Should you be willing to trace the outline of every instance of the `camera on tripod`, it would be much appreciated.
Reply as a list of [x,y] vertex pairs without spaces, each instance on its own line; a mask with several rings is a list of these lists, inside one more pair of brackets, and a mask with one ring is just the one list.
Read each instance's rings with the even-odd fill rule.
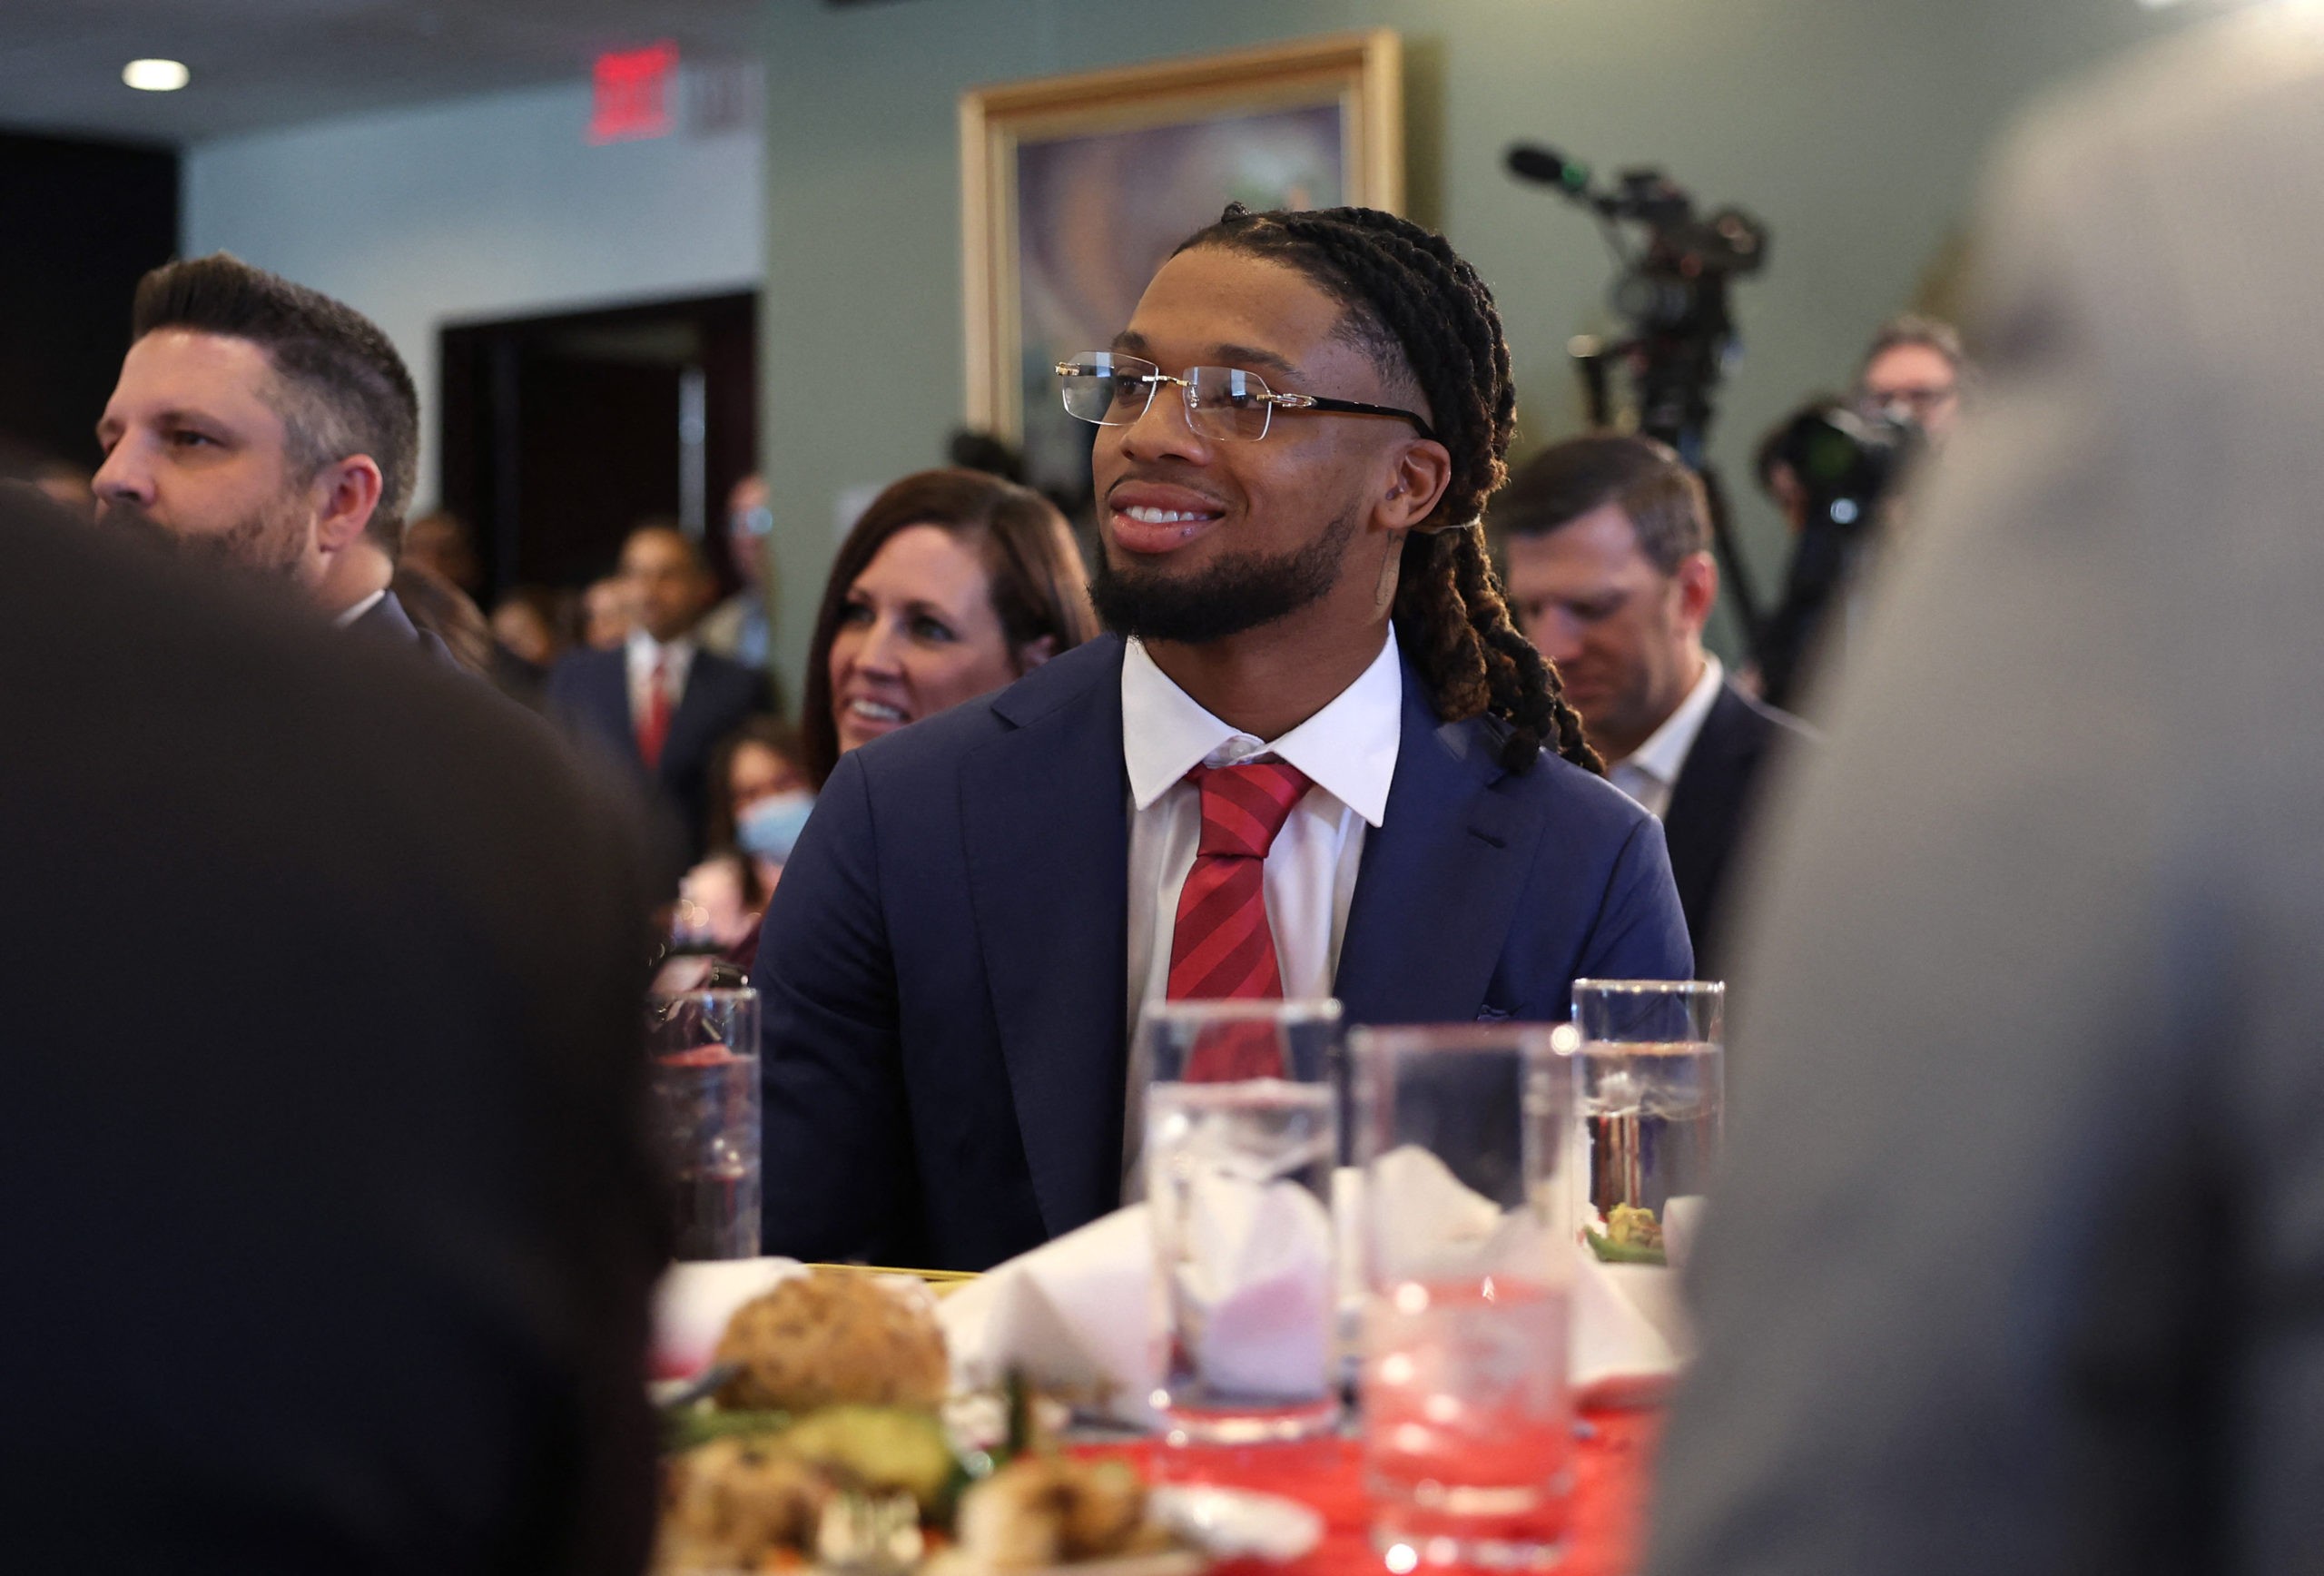
[[1799,490],[1799,527],[1806,530],[1827,527],[1849,536],[1866,530],[1876,522],[1882,505],[1922,441],[1921,430],[1908,417],[1883,414],[1866,416],[1848,408],[1819,401],[1803,408],[1767,443],[1762,457],[1762,470],[1779,464],[1788,469]]

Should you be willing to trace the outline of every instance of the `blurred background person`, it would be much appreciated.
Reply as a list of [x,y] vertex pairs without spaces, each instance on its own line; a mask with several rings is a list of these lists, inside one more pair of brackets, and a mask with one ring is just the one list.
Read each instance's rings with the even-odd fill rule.
[[731,566],[740,583],[739,589],[702,618],[698,635],[703,647],[753,669],[765,670],[769,661],[774,585],[770,576],[773,521],[768,488],[761,477],[753,473],[735,484],[727,500],[726,541]]
[[133,343],[97,430],[106,458],[94,481],[103,523],[165,534],[187,549],[293,586],[337,624],[450,661],[440,642],[417,629],[390,586],[417,462],[418,395],[399,353],[377,326],[348,306],[222,252],[155,269],[142,279],[133,306]]
[[636,623],[632,596],[625,579],[617,573],[590,583],[582,593],[582,644],[591,650],[608,651],[624,647]]
[[635,529],[621,550],[621,577],[636,622],[624,645],[614,650],[582,650],[566,655],[550,675],[547,696],[551,714],[628,764],[683,826],[689,859],[698,858],[704,845],[710,757],[716,745],[751,714],[769,709],[767,675],[702,649],[692,635],[714,586],[698,547],[674,526],[655,523]]
[[722,744],[713,759],[708,821],[709,854],[682,882],[678,942],[695,941],[714,945],[725,957],[745,967],[754,959],[760,918],[814,803],[795,730],[770,716],[752,717]]
[[2324,912],[2324,742],[2292,721],[2312,705],[2309,628],[2324,591],[2323,489],[2324,323],[2311,286],[2324,211],[2324,18],[2271,7],[2154,53],[2046,114],[2004,163],[1984,248],[1986,380],[1929,492],[1782,837],[1749,970],[1757,998],[1735,1038],[1734,1144],[1692,1266],[1703,1350],[1663,1433],[1652,1576],[2314,1572],[2324,1552],[2324,1060],[2316,1056]]
[[[0,1508],[10,1570],[96,1572],[635,1573],[649,1550],[658,1434],[645,1394],[648,1296],[668,1250],[665,1206],[644,1143],[639,877],[622,827],[539,730],[510,730],[502,704],[373,644],[336,638],[282,605],[91,532],[0,489],[0,820],[14,829],[0,894],[0,1019],[13,1053],[0,1059],[0,1236],[15,1265],[1,1358]],[[127,917],[161,944],[108,947]]]
[[517,586],[503,595],[490,614],[490,630],[499,654],[497,671],[505,693],[537,710],[545,706],[547,675],[572,645],[571,629],[577,596],[539,586]]
[[1856,383],[1856,403],[1863,414],[1913,425],[1935,445],[1941,445],[1951,434],[1959,417],[1967,363],[1959,333],[1950,323],[1915,314],[1904,314],[1891,320],[1879,330],[1867,352]]
[[482,612],[464,591],[419,564],[403,563],[395,566],[390,590],[419,630],[440,642],[454,662],[468,672],[498,681],[501,655]]
[[1492,506],[1491,525],[1502,540],[1509,599],[1528,638],[1556,667],[1612,783],[1663,822],[1670,861],[1701,978],[1720,979],[1726,960],[1718,944],[1725,881],[1732,855],[1749,827],[1763,769],[1777,754],[1808,736],[1797,719],[1757,702],[1728,682],[1722,662],[1703,646],[1702,634],[1720,589],[1703,484],[1668,448],[1648,438],[1608,432],[1552,444],[1523,466]]
[[842,753],[936,712],[1004,686],[1041,663],[1091,638],[1097,631],[1083,563],[1063,516],[1040,493],[983,472],[950,468],[914,473],[893,484],[874,498],[842,545],[826,586],[809,653],[800,731],[809,776],[818,790]]
[[405,529],[402,550],[403,561],[412,563],[434,574],[472,599],[483,595],[484,578],[482,564],[468,527],[458,516],[438,509],[412,520]]

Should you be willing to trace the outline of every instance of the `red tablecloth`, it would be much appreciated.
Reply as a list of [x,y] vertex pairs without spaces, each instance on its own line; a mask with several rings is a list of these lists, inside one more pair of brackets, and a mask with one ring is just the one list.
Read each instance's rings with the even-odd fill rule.
[[[1118,1456],[1134,1462],[1151,1481],[1217,1483],[1279,1494],[1308,1504],[1323,1514],[1326,1530],[1323,1543],[1305,1559],[1284,1567],[1246,1561],[1217,1568],[1216,1576],[1346,1576],[1385,1569],[1371,1544],[1355,1443],[1334,1439],[1300,1445],[1241,1448],[1197,1447],[1173,1449],[1156,1441],[1081,1447],[1076,1453]],[[1648,1463],[1659,1414],[1652,1412],[1594,1412],[1585,1414],[1593,1430],[1577,1450],[1573,1534],[1561,1576],[1623,1576],[1634,1568]]]

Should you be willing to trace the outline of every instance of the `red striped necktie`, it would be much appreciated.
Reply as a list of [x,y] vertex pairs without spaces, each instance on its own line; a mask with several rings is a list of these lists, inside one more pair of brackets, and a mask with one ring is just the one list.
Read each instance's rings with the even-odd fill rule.
[[1312,784],[1305,773],[1282,763],[1251,763],[1215,768],[1197,765],[1186,776],[1200,792],[1202,823],[1198,852],[1178,898],[1166,992],[1168,1000],[1281,1000],[1284,983],[1264,901],[1263,862],[1290,812]]
[[637,724],[636,740],[641,758],[649,771],[656,769],[667,739],[672,714],[667,685],[667,655],[657,655],[651,673],[645,714]]

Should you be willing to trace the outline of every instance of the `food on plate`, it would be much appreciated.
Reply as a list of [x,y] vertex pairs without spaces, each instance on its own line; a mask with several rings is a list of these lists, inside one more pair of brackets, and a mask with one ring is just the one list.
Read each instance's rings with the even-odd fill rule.
[[717,1394],[722,1408],[774,1410],[798,1413],[847,1403],[935,1408],[949,1388],[950,1366],[942,1331],[925,1295],[905,1296],[860,1271],[820,1268],[785,1281],[735,1311],[717,1347],[716,1361],[736,1364],[739,1372]]
[[829,1478],[814,1464],[759,1439],[739,1436],[712,1441],[672,1463],[656,1566],[669,1571],[755,1570],[781,1551],[812,1549],[824,1512],[835,1491]]
[[775,1437],[777,1444],[793,1454],[837,1472],[846,1481],[871,1491],[909,1492],[925,1515],[935,1516],[948,1504],[960,1470],[939,1419],[931,1413],[906,1409],[848,1405],[823,1409],[790,1426]]
[[1607,1216],[1604,1231],[1590,1227],[1585,1236],[1600,1262],[1611,1263],[1666,1265],[1667,1257],[1661,1225],[1651,1209],[1617,1203]]
[[962,1495],[958,1512],[955,1546],[929,1565],[930,1576],[982,1576],[986,1573],[1039,1571],[1084,1561],[1163,1551],[1174,1546],[1170,1533],[1148,1518],[1146,1488],[1134,1469],[1119,1461],[1088,1462],[1056,1456],[1020,1457]]

